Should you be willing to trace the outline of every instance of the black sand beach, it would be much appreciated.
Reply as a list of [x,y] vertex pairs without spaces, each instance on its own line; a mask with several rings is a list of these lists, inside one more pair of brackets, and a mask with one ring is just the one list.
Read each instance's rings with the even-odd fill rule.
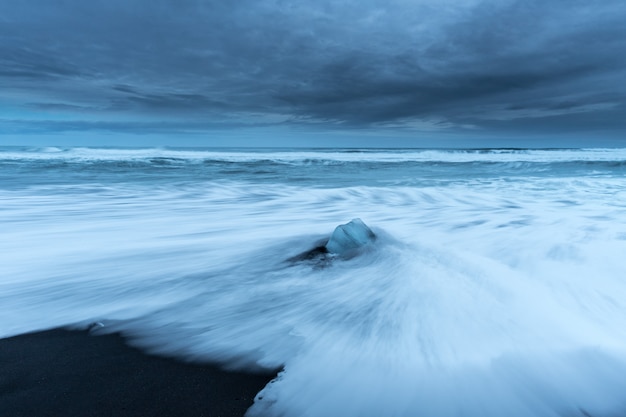
[[92,336],[87,331],[55,330],[26,334],[0,340],[0,417],[75,416],[243,416],[252,403],[255,395],[275,376],[223,371],[212,365],[182,363],[172,359],[150,356],[126,345],[122,336],[117,334]]

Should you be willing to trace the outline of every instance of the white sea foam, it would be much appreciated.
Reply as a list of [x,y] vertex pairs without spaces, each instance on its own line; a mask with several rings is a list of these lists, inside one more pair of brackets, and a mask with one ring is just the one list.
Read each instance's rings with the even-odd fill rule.
[[61,160],[82,162],[87,161],[122,161],[143,160],[157,158],[167,158],[184,160],[188,162],[208,160],[230,162],[248,162],[271,161],[296,164],[351,162],[439,162],[462,163],[477,162],[486,163],[529,162],[541,163],[579,161],[626,161],[626,148],[614,149],[524,149],[452,150],[411,149],[397,150],[392,149],[342,150],[299,150],[262,149],[251,151],[243,149],[226,150],[222,149],[204,149],[196,150],[157,148],[59,148],[55,147],[22,149],[9,147],[0,149],[0,159],[11,160]]
[[[134,343],[152,352],[191,359],[216,361],[227,367],[285,367],[279,378],[260,393],[249,415],[326,416],[497,416],[614,415],[625,411],[626,373],[626,191],[623,178],[584,176],[510,181],[505,178],[428,187],[384,187],[362,186],[313,188],[282,183],[228,182],[205,179],[176,183],[59,184],[0,189],[0,337],[61,325],[85,326],[92,321],[103,321],[105,330],[126,332]],[[314,263],[285,261],[328,237],[336,226],[360,216],[379,237],[362,255],[347,260],[335,259],[323,268]]]

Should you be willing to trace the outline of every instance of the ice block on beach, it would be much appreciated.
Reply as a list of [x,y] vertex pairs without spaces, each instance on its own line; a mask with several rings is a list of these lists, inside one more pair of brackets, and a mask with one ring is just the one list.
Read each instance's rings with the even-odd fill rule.
[[347,223],[336,227],[326,245],[328,252],[336,254],[344,254],[350,251],[364,246],[375,240],[376,236],[368,226],[358,217]]

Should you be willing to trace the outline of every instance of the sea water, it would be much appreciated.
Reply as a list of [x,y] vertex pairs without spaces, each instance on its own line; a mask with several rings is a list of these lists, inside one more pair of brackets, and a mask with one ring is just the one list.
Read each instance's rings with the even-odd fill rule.
[[[277,378],[258,394],[249,416],[615,416],[626,411],[626,149],[575,149],[553,150],[501,149],[457,150],[221,149],[0,148],[0,338],[58,326],[86,327],[96,322],[103,326],[97,331],[123,331],[133,344],[149,352],[191,360],[215,362],[232,369],[283,369]],[[337,226],[359,217],[378,235],[375,243],[353,257],[320,263],[288,260],[326,240]]]

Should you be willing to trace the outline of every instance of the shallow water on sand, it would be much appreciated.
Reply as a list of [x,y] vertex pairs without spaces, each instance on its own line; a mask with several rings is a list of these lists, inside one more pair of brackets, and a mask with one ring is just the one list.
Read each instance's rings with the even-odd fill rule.
[[[626,150],[481,150],[463,151],[415,150],[300,150],[40,149],[2,148],[0,160],[0,337],[62,325],[84,326],[100,320],[110,332],[122,330],[146,350],[187,359],[218,361],[228,367],[284,367],[284,372],[260,394],[250,415],[328,416],[396,416],[437,415],[497,416],[610,415],[626,408],[626,214]],[[334,259],[322,267],[314,262],[286,262],[330,235],[335,226],[360,216],[378,234],[377,242],[352,259]]]

